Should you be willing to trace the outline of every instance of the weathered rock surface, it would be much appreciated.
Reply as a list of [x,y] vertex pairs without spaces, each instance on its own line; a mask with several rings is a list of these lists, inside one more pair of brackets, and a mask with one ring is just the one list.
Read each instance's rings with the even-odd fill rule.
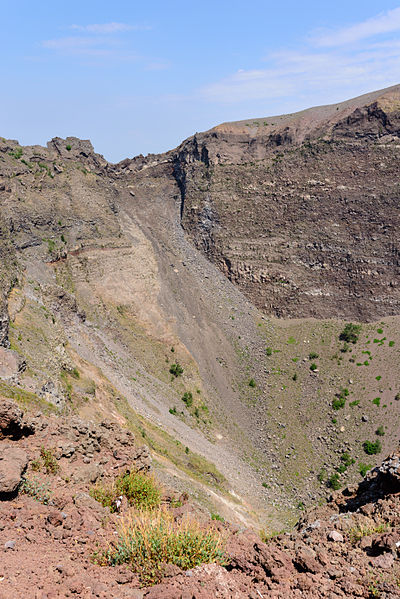
[[182,195],[182,224],[196,246],[226,274],[261,309],[274,316],[330,318],[335,316],[371,321],[385,315],[399,314],[400,294],[398,285],[400,249],[396,233],[400,219],[397,184],[400,149],[400,87],[396,86],[336,105],[319,107],[290,115],[224,124],[190,138],[179,147],[174,156],[174,170]]
[[0,447],[0,498],[3,499],[15,493],[18,489],[23,474],[28,464],[28,457],[25,451],[16,447]]
[[[43,599],[81,596],[90,599],[116,597],[123,599],[215,599],[299,598],[305,596],[317,599],[371,599],[371,589],[385,599],[400,597],[398,578],[400,574],[400,496],[398,492],[398,466],[400,450],[395,451],[360,484],[334,495],[329,503],[306,512],[294,529],[263,542],[256,533],[206,518],[197,505],[183,500],[185,505],[174,509],[171,499],[174,490],[166,490],[164,507],[179,521],[185,508],[197,521],[220,530],[226,539],[225,553],[226,565],[206,564],[185,572],[172,564],[166,566],[163,580],[153,587],[141,588],[138,576],[125,564],[118,566],[101,566],[93,556],[101,557],[101,550],[115,543],[115,531],[122,514],[112,514],[90,495],[93,483],[76,475],[81,471],[85,456],[92,454],[91,439],[97,439],[102,452],[93,452],[104,462],[100,480],[109,481],[126,468],[120,457],[120,451],[136,464],[134,456],[141,453],[135,448],[133,436],[113,422],[97,424],[76,418],[62,419],[39,416],[35,434],[15,440],[12,447],[0,445],[0,477],[5,460],[15,469],[15,481],[20,478],[29,456],[30,461],[37,458],[43,444],[55,454],[74,439],[76,451],[58,454],[59,472],[47,475],[31,463],[24,477],[29,485],[14,499],[9,497],[0,513],[0,543],[3,547],[2,560],[2,597],[21,599],[28,596],[32,588],[41,589]],[[26,417],[16,407],[14,420]],[[11,413],[8,406],[2,413]]]
[[33,433],[35,429],[35,425],[33,419],[25,419],[23,412],[14,402],[0,397],[0,440],[5,437],[9,437],[12,439],[18,439],[23,436],[26,436]]

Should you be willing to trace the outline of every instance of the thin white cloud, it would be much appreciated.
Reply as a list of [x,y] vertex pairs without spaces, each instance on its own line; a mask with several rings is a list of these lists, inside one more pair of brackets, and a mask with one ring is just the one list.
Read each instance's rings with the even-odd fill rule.
[[332,47],[350,44],[375,36],[393,32],[400,31],[400,7],[380,14],[362,22],[335,31],[331,31],[314,38],[314,42],[317,46],[324,47]]
[[79,25],[75,24],[70,27],[73,29],[90,33],[101,34],[112,34],[135,30],[146,30],[151,29],[147,26],[133,25],[117,22],[109,22],[111,23],[97,24]]
[[[205,101],[228,104],[258,102],[302,97],[313,102],[334,100],[399,83],[400,77],[400,39],[392,33],[400,31],[400,7],[350,27],[309,40],[309,44],[303,50],[291,51],[283,50],[267,56],[264,60],[268,66],[264,68],[238,71],[217,82],[205,86],[198,92]],[[377,35],[391,33],[392,36],[381,41],[366,39]]]
[[140,55],[127,47],[117,39],[101,36],[68,36],[44,41],[41,43],[42,47],[52,51],[58,55],[74,57],[91,58],[108,58],[111,60],[119,62],[135,62],[141,59]]
[[400,44],[395,44],[389,49],[384,45],[367,48],[351,54],[332,52],[315,52],[310,50],[303,52],[283,51],[270,56],[268,60],[268,68],[255,70],[240,71],[220,81],[204,87],[200,90],[201,97],[207,101],[227,104],[265,100],[272,100],[280,98],[302,96],[324,101],[333,95],[337,97],[360,93],[377,88],[384,87],[398,83],[400,71]]
[[43,47],[61,54],[68,55],[95,56],[104,56],[109,55],[114,51],[113,44],[108,41],[110,40],[96,37],[78,36],[68,36],[70,37],[65,37],[42,41]]

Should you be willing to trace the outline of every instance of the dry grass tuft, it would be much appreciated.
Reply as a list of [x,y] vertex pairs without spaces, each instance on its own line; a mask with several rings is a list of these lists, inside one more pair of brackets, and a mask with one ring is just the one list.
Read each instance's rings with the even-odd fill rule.
[[142,511],[133,511],[121,520],[118,529],[118,539],[115,545],[110,547],[102,556],[101,562],[108,565],[117,565],[125,563],[129,563],[132,570],[139,575],[141,583],[145,586],[154,584],[160,581],[166,564],[173,564],[186,571],[201,564],[216,562],[222,564],[226,564],[224,549],[226,538],[223,534],[212,528],[204,528],[196,521],[190,518],[185,518],[179,522],[175,522],[173,516],[164,509],[156,512]]

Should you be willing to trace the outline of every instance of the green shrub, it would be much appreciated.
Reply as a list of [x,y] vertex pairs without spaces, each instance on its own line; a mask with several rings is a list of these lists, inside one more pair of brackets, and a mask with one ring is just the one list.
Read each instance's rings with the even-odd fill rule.
[[313,360],[318,358],[320,356],[315,352],[310,352],[309,356],[309,360]]
[[192,406],[193,402],[193,396],[191,392],[185,392],[181,398],[188,408]]
[[99,483],[90,489],[90,494],[93,498],[104,506],[109,508],[111,512],[116,511],[115,501],[121,495],[127,498],[129,505],[139,509],[148,510],[152,510],[160,506],[161,498],[161,491],[160,487],[152,475],[144,474],[127,470],[121,474],[113,481],[109,484],[103,484]]
[[117,479],[116,486],[120,495],[125,495],[130,505],[140,509],[144,509],[151,510],[160,506],[161,499],[161,491],[159,486],[152,475],[130,472],[127,471]]
[[346,399],[343,397],[336,397],[332,402],[332,406],[334,410],[338,410],[345,407]]
[[253,388],[256,387],[256,383],[254,379],[252,377],[249,381],[249,386]]
[[211,520],[223,522],[225,522],[225,519],[218,514],[216,513],[212,513],[211,516]]
[[297,377],[298,379],[297,374],[298,373],[294,373],[292,377],[293,382],[294,381],[297,381]]
[[266,354],[267,356],[271,356],[273,352],[273,351],[271,347],[267,347],[266,350]]
[[318,481],[321,483],[325,482],[327,477],[327,472],[325,468],[322,468],[320,472],[317,477]]
[[346,399],[349,394],[349,390],[346,388],[341,388],[339,392],[336,394],[336,398],[332,401],[332,406],[334,410],[338,410],[344,407],[346,402]]
[[396,343],[392,340],[393,341],[389,341],[389,347],[393,347],[395,344]]
[[339,477],[340,478],[338,473],[335,473],[330,476],[328,480],[328,486],[334,490],[336,490],[340,489],[341,485],[339,481]]
[[381,424],[377,429],[376,431],[375,431],[378,436],[384,436],[385,434],[384,428]]
[[368,441],[368,440],[363,443],[363,448],[366,454],[370,455],[374,455],[380,453],[382,448],[381,442],[378,440],[374,441],[376,442]]
[[380,405],[381,398],[379,397],[377,397],[372,400],[372,403],[379,407]]
[[349,456],[351,455],[347,452],[344,452],[341,457],[341,462],[342,462],[338,467],[337,469],[339,473],[344,473],[351,465],[355,463],[354,459]]
[[360,404],[360,400],[355,400],[349,403],[350,408],[351,407],[358,406]]
[[133,571],[138,575],[142,585],[147,586],[152,585],[160,581],[166,564],[173,564],[184,570],[189,570],[201,564],[215,562],[225,566],[226,562],[224,551],[225,540],[221,533],[212,528],[203,529],[197,521],[187,518],[174,522],[173,516],[165,511],[159,511],[156,515],[145,513],[131,514],[120,523],[118,531],[118,537],[114,544],[96,560],[112,566],[128,563]]
[[33,498],[46,506],[49,502],[51,497],[51,492],[48,487],[47,483],[41,481],[36,478],[31,479],[25,478],[27,479],[23,479],[20,485],[19,490],[22,494],[25,494]]
[[9,152],[9,155],[17,159],[20,159],[23,153],[23,149],[21,148],[16,148],[14,152]]
[[46,449],[42,446],[40,450],[40,456],[43,468],[46,474],[51,474],[55,475],[59,470],[59,466],[53,452],[55,450]]
[[339,339],[348,343],[352,343],[354,344],[357,342],[359,334],[361,330],[361,325],[357,325],[352,323],[347,323],[342,331],[339,336]]
[[173,415],[176,415],[177,413],[177,409],[175,405],[174,407],[169,409],[169,413]]
[[173,364],[172,364],[169,370],[169,372],[176,378],[183,374],[183,369],[181,365],[179,363],[175,363]]
[[366,473],[373,467],[371,465],[360,462],[359,465],[359,472],[361,476],[365,477]]
[[66,147],[67,151],[71,151],[71,145],[67,144],[69,145],[66,145]]
[[317,368],[317,364],[313,363],[310,366],[310,370],[312,371],[316,371],[318,367]]

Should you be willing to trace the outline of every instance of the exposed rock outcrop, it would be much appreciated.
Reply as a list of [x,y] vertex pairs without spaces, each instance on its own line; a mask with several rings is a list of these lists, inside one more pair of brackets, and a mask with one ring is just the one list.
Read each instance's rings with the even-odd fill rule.
[[182,225],[197,247],[262,310],[271,315],[281,317],[343,317],[370,321],[386,315],[398,314],[400,309],[400,293],[398,285],[400,248],[396,233],[400,219],[397,184],[400,147],[400,87],[396,86],[336,105],[320,107],[289,115],[224,124],[190,138],[177,149],[174,158],[174,171],[182,193]]

